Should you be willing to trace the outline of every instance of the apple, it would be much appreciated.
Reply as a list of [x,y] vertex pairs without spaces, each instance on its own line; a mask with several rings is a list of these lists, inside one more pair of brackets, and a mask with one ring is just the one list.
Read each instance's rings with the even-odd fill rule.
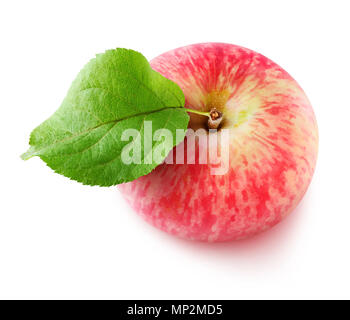
[[[178,84],[183,91],[186,99],[185,107],[203,111],[209,111],[215,108],[221,112],[224,120],[219,130],[229,129],[229,167],[225,175],[211,175],[211,164],[171,164],[163,163],[149,174],[138,179],[118,186],[120,191],[136,212],[154,226],[171,234],[187,239],[212,242],[244,239],[271,228],[292,212],[305,194],[313,174],[316,162],[318,146],[318,133],[316,119],[309,101],[297,82],[284,70],[266,57],[251,50],[235,45],[220,43],[202,43],[179,48],[165,53],[151,61],[152,68]],[[206,117],[191,113],[189,127],[196,129],[201,127],[207,130]]]

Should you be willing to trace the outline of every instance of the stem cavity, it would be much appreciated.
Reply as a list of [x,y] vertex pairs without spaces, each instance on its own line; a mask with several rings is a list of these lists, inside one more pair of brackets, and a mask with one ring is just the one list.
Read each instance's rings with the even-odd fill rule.
[[223,119],[223,113],[214,108],[211,109],[210,112],[205,112],[186,108],[187,112],[188,112],[205,116],[209,117],[208,118],[208,122],[207,122],[209,130],[210,129],[217,129],[220,125]]

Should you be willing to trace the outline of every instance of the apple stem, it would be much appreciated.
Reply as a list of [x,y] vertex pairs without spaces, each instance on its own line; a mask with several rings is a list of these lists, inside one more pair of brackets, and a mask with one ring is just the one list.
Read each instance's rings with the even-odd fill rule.
[[223,119],[223,113],[219,111],[215,108],[212,108],[210,111],[210,115],[208,121],[208,125],[209,129],[217,129],[220,125]]
[[209,112],[200,111],[192,109],[186,108],[187,112],[193,113],[206,116],[208,117],[208,128],[211,129],[217,129],[220,125],[222,121],[223,117],[223,116],[222,112],[218,111],[216,108],[212,108]]
[[185,108],[187,111],[188,112],[201,115],[207,116],[209,119],[210,115],[210,112],[206,112],[192,109],[186,108]]

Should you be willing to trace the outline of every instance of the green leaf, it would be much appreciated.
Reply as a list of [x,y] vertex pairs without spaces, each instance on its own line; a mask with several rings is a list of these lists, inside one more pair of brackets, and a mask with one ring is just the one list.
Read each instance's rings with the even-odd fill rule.
[[[30,138],[30,149],[22,155],[22,159],[28,159],[34,156],[39,156],[51,168],[56,172],[84,184],[92,185],[109,186],[133,180],[152,171],[167,155],[179,141],[164,140],[151,142],[151,150],[147,149],[141,142],[140,164],[127,164],[122,161],[122,152],[124,147],[134,145],[136,141],[121,141],[122,133],[129,128],[140,131],[139,139],[143,142],[145,121],[152,121],[152,138],[157,129],[168,129],[175,136],[176,129],[187,129],[189,118],[184,106],[185,100],[183,93],[177,84],[167,79],[152,69],[143,55],[135,51],[118,48],[98,55],[84,67],[73,82],[60,108],[47,120],[32,131]],[[165,152],[150,159],[150,153],[158,147],[163,147]]]

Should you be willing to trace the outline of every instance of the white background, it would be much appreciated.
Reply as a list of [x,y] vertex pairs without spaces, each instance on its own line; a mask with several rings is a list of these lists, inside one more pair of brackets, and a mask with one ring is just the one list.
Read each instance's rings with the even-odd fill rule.
[[[1,176],[0,211],[0,298],[57,298],[156,299],[189,298],[224,299],[350,298],[350,219],[349,192],[350,80],[349,1],[153,1],[62,1],[2,1],[0,7]],[[72,81],[82,66],[96,54],[110,48],[125,47],[140,51],[149,59],[176,47],[206,41],[227,42],[241,45],[262,53],[285,68],[302,86],[313,104],[320,130],[320,149],[316,172],[306,196],[293,214],[273,229],[252,239],[235,243],[215,244],[195,243],[176,239],[157,230],[145,223],[126,205],[115,187],[105,188],[84,186],[53,173],[38,157],[24,163],[18,156],[27,149],[29,132],[57,109]]]

